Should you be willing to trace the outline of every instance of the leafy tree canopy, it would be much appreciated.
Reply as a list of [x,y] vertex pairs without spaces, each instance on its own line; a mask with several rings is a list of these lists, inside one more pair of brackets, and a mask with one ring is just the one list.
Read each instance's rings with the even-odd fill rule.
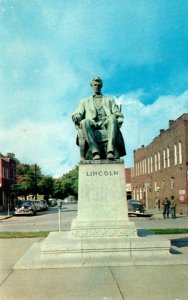
[[16,157],[14,153],[7,153],[6,157],[8,157],[15,161],[17,165],[16,168],[16,172],[17,184],[22,184],[26,194],[37,194],[37,193],[54,197],[62,199],[70,195],[77,197],[78,193],[78,165],[72,170],[65,174],[60,178],[55,179],[50,176],[42,174],[41,169],[37,164],[32,164],[32,165],[24,163],[24,164],[19,161]]
[[70,195],[77,197],[78,193],[78,167],[77,165],[74,169],[67,173],[60,179],[55,179],[54,188],[54,195],[58,198],[64,199],[66,197]]

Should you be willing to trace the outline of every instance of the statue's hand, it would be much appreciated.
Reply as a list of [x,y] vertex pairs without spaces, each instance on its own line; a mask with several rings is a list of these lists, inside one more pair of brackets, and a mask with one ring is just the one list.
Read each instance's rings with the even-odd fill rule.
[[121,118],[119,118],[118,121],[119,128],[121,128],[121,127],[123,123],[123,119]]
[[120,127],[121,129],[123,122],[119,123],[121,122],[117,123],[119,124],[119,129]]
[[80,121],[80,116],[78,114],[74,114],[76,115],[72,116],[73,122],[78,125]]

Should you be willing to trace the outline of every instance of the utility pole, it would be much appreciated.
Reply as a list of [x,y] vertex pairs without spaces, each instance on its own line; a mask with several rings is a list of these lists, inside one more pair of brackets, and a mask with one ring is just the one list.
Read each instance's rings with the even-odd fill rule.
[[35,195],[35,199],[37,199],[37,165],[35,162],[34,169],[34,185]]

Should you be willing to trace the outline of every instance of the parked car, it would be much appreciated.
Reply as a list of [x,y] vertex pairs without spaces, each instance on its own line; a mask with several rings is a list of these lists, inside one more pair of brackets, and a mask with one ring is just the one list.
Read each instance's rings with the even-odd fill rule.
[[20,204],[17,205],[17,207],[15,207],[15,215],[36,215],[36,208],[34,202],[31,200],[23,200],[25,201],[21,201]]
[[141,201],[133,200],[128,200],[128,215],[131,216],[139,216],[144,215],[145,209],[143,203]]
[[42,208],[43,211],[47,211],[49,206],[48,205],[47,201],[45,200],[40,200]]
[[48,201],[48,202],[51,207],[55,207],[53,206],[57,205],[57,200],[53,198],[49,198]]
[[71,204],[76,203],[77,203],[77,200],[75,196],[69,195],[69,196],[63,199],[63,202],[67,204],[69,203],[73,203]]
[[41,212],[43,210],[43,206],[41,202],[42,201],[36,200],[33,201],[36,208],[36,212],[37,211]]

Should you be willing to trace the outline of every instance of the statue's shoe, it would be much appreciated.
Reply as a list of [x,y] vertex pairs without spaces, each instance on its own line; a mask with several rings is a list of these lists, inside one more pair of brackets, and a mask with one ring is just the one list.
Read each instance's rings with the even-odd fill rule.
[[97,153],[93,155],[93,160],[100,160],[100,155]]
[[107,155],[107,159],[111,159],[111,160],[115,159],[114,154],[111,152],[110,151]]

